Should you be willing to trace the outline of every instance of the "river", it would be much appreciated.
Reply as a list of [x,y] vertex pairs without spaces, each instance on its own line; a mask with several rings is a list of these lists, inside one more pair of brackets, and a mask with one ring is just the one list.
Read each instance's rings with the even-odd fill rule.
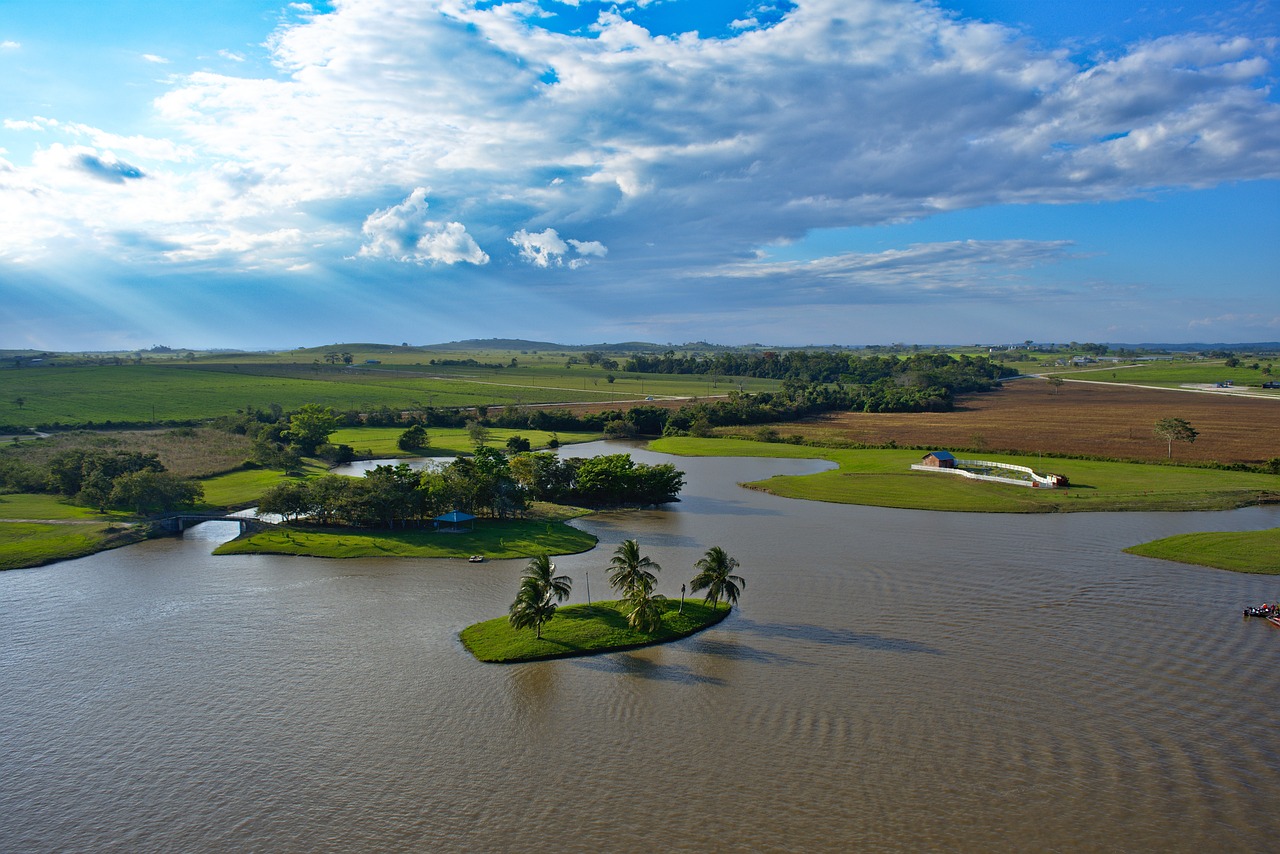
[[[662,567],[658,591],[675,598],[705,549],[718,544],[740,560],[747,585],[740,608],[721,625],[675,644],[612,655],[521,665],[480,665],[456,641],[465,625],[505,613],[525,561],[351,560],[209,555],[237,526],[206,522],[177,539],[153,541],[44,568],[0,573],[0,851],[66,851],[787,850],[1270,850],[1269,823],[1280,800],[1276,672],[1280,631],[1261,620],[1241,620],[1242,605],[1280,598],[1280,581],[1124,555],[1125,546],[1177,532],[1280,527],[1277,506],[1218,513],[1005,515],[927,513],[793,501],[739,488],[737,482],[818,469],[815,461],[683,459],[634,450],[638,462],[672,461],[689,475],[682,501],[659,510],[602,514],[576,522],[601,538],[596,551],[556,560],[574,580],[574,601],[607,596],[605,567],[616,543],[633,536]],[[617,452],[620,446],[597,442],[587,453]]]

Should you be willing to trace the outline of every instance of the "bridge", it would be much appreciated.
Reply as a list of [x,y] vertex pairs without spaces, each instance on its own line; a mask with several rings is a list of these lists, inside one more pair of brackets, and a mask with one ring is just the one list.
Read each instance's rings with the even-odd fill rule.
[[241,534],[248,532],[259,531],[273,526],[273,523],[256,518],[231,515],[223,513],[181,513],[164,517],[155,521],[165,530],[174,533],[182,533],[187,528],[204,522],[217,521],[235,522],[239,524]]

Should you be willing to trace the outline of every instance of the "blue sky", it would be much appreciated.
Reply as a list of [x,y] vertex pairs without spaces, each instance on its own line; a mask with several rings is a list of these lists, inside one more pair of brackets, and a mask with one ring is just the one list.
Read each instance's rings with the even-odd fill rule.
[[1275,92],[1280,11],[1272,0],[1234,3],[1016,2],[1012,0],[630,0],[618,1],[337,0],[329,3],[0,0],[0,348],[129,349],[148,346],[273,348],[362,341],[428,343],[475,337],[522,337],[571,343],[635,340],[773,344],[994,343],[1007,341],[1238,342],[1280,340],[1280,105]]

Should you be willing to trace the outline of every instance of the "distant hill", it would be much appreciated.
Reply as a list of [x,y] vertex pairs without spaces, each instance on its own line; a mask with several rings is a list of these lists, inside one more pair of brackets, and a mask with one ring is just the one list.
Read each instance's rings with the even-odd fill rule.
[[[676,345],[634,341],[630,342],[572,345],[517,339],[496,339],[470,339],[445,343],[425,345],[419,349],[448,351],[471,350],[509,350],[575,352],[627,353],[638,352],[663,352],[667,350],[715,350],[742,349],[703,342],[695,342]],[[353,347],[367,345],[347,345]]]

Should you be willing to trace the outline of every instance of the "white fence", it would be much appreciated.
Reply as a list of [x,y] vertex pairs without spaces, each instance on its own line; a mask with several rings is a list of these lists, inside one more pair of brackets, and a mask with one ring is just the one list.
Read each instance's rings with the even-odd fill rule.
[[[1038,488],[1057,488],[1059,484],[1058,477],[1054,475],[1041,475],[1028,467],[992,461],[972,460],[963,460],[957,459],[955,468],[946,468],[913,463],[911,469],[935,473],[949,473],[972,479]],[[962,467],[977,469],[996,469],[1014,471],[1025,476],[1020,478],[1005,477],[972,471]]]

